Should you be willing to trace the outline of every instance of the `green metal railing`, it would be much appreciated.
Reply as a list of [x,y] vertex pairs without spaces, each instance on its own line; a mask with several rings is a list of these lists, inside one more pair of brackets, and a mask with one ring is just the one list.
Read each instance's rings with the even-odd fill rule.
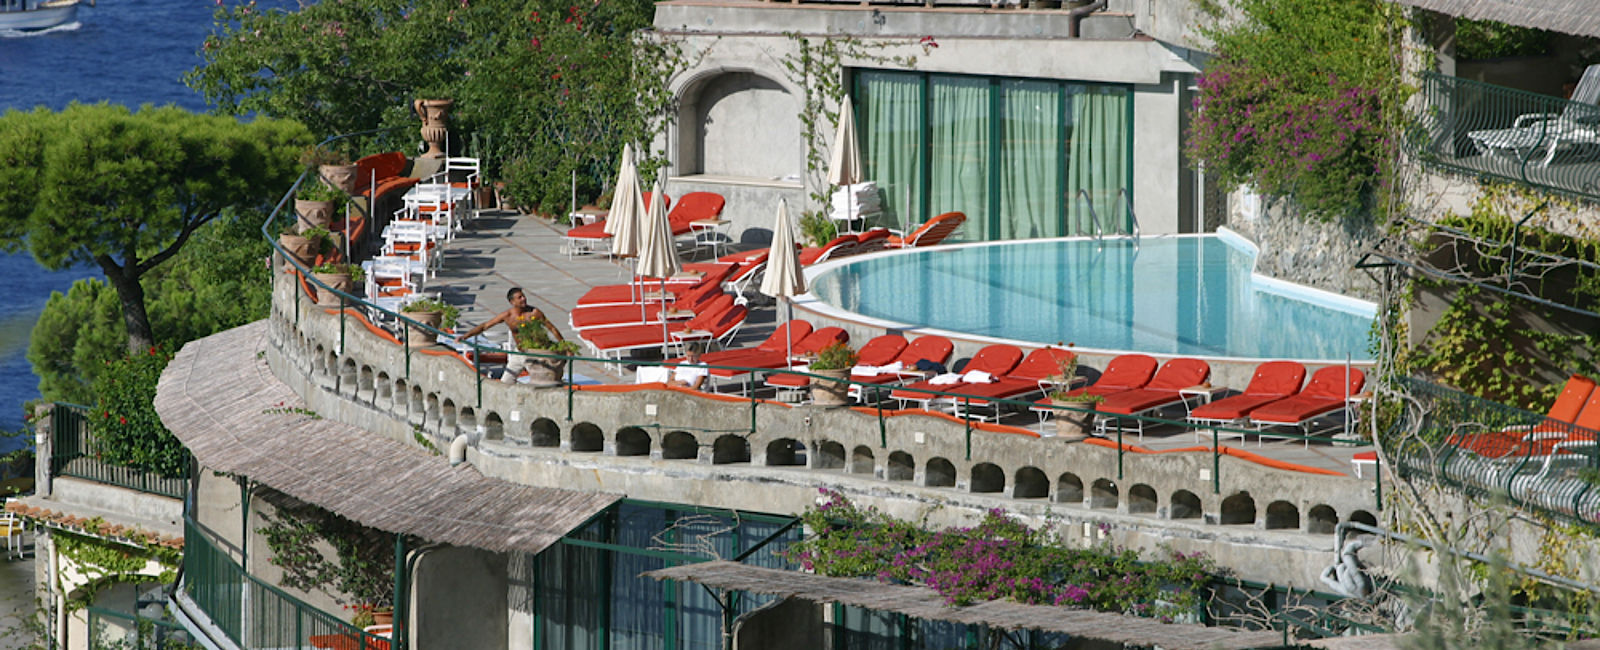
[[52,408],[51,425],[52,431],[50,469],[52,476],[69,476],[182,500],[187,493],[190,462],[185,462],[182,476],[166,477],[149,471],[112,464],[101,459],[86,406],[58,403]]
[[[1584,430],[1571,424],[1545,420],[1542,416],[1408,377],[1401,384],[1415,400],[1421,419],[1418,435],[1390,453],[1396,469],[1403,476],[1423,477],[1475,495],[1507,499],[1510,503],[1568,521],[1591,525],[1600,524],[1600,455],[1593,441],[1600,432]],[[1554,444],[1569,438],[1577,444]]]
[[1423,72],[1421,93],[1426,103],[1408,143],[1424,162],[1447,170],[1525,184],[1582,198],[1600,200],[1600,107],[1432,72]]
[[314,643],[313,637],[322,637],[318,641],[344,644],[322,647],[340,647],[352,650],[390,650],[390,640],[369,633],[333,615],[317,609],[250,575],[224,551],[215,544],[209,534],[186,515],[182,589],[228,639],[243,650],[311,647]]
[[89,650],[188,650],[202,648],[180,624],[164,618],[150,618],[90,605],[87,609],[90,634]]

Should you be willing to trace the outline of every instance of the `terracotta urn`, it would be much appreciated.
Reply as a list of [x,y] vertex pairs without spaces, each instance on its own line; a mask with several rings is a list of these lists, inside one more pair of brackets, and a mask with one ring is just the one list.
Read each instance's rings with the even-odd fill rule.
[[[546,357],[526,356],[524,367],[529,376],[531,386],[554,386],[561,385],[567,362],[566,358],[556,357]],[[552,350],[535,349],[522,351],[536,354],[553,355],[560,354]]]
[[1059,407],[1068,407],[1055,411],[1056,429],[1056,438],[1066,442],[1077,442],[1087,439],[1092,428],[1095,414],[1090,402],[1052,400],[1052,404]]
[[418,347],[436,344],[436,334],[434,330],[438,329],[443,320],[443,311],[419,311],[417,312],[403,312],[406,318],[433,329],[428,329],[407,323],[409,347]]
[[315,201],[295,199],[295,209],[298,219],[298,227],[302,232],[314,227],[328,228],[333,219],[334,203],[330,201]]
[[317,302],[322,305],[332,305],[340,302],[340,296],[328,289],[340,291],[349,294],[353,286],[350,273],[322,273],[314,272],[313,276],[321,283],[328,287],[316,286]]
[[817,406],[830,407],[847,405],[849,401],[848,394],[850,384],[845,381],[850,372],[849,368],[829,370],[820,370],[812,369],[807,372],[822,377],[814,377],[810,379],[812,403]]
[[358,166],[353,164],[346,165],[319,165],[319,174],[324,182],[328,186],[341,191],[347,195],[355,195],[356,187]]
[[[294,261],[303,266],[309,266],[314,260],[315,252],[313,248],[313,242],[309,239],[300,235],[287,233],[280,234],[279,243],[285,254]],[[295,266],[286,259],[285,270],[293,270]]]
[[423,123],[419,133],[428,146],[428,151],[421,155],[422,158],[442,158],[446,156],[444,145],[448,130],[448,117],[453,104],[452,99],[417,99],[412,106]]

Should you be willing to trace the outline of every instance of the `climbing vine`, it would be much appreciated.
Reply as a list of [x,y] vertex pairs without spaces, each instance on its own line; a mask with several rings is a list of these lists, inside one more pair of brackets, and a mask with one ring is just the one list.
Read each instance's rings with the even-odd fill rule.
[[[79,573],[87,578],[89,584],[98,588],[79,590],[80,595],[66,600],[66,611],[76,611],[92,605],[95,595],[111,584],[127,582],[171,582],[175,579],[177,568],[181,560],[181,551],[161,546],[142,547],[110,542],[63,531],[56,531],[52,536],[58,553],[75,564]],[[160,573],[154,576],[141,573],[152,561],[161,567]],[[85,525],[91,530],[99,528],[97,520],[92,520]],[[58,591],[68,593],[64,584],[57,583]]]
[[[270,552],[269,562],[283,569],[282,585],[307,592],[322,591],[346,604],[383,607],[392,606],[393,584],[393,534],[365,526],[328,511],[303,503],[285,504],[263,516],[268,524],[256,530],[264,537]],[[333,548],[333,557],[328,557],[321,548],[324,543]]]

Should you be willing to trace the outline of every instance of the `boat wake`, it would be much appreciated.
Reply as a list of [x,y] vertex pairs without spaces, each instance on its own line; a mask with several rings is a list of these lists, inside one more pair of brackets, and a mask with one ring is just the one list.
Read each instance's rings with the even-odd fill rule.
[[0,38],[19,38],[40,36],[67,31],[75,31],[81,28],[81,22],[75,21],[44,29],[36,30],[26,30],[0,29]]

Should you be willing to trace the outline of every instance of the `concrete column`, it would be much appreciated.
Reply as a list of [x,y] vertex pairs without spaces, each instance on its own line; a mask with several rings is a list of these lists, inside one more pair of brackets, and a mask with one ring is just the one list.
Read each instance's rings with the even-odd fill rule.
[[35,443],[36,447],[35,462],[35,495],[47,499],[52,493],[51,458],[53,454],[53,435],[54,425],[52,413],[53,404],[42,404],[35,407]]

